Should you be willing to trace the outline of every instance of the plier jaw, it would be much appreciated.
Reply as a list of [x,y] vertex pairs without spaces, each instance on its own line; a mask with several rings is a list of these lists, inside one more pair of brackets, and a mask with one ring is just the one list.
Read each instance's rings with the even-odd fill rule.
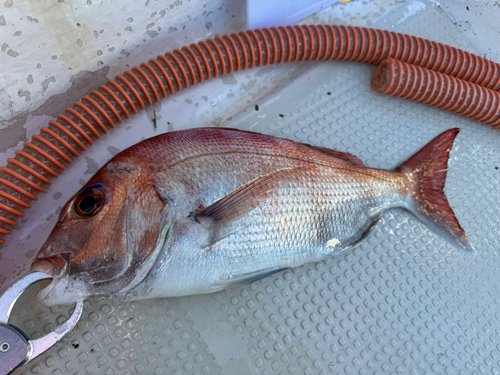
[[36,272],[28,275],[11,286],[0,298],[0,375],[7,375],[20,366],[32,360],[60,341],[65,335],[75,327],[82,314],[83,308],[83,302],[77,302],[72,314],[70,318],[52,332],[36,340],[31,340],[26,336],[22,330],[8,323],[11,311],[17,300],[30,286],[39,281],[52,278],[52,277],[40,272]]

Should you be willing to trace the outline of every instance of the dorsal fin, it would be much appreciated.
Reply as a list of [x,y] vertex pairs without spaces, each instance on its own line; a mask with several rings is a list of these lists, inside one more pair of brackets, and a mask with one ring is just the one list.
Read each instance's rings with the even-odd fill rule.
[[338,151],[327,148],[314,146],[309,146],[314,150],[315,150],[332,157],[343,160],[349,164],[354,167],[361,168],[366,168],[366,167],[362,161],[357,157],[351,154]]

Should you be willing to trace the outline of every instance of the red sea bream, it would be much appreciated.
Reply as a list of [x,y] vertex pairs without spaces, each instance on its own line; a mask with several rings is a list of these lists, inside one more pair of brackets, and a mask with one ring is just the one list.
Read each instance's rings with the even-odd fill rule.
[[258,134],[228,129],[205,128],[168,133],[144,141],[118,154],[92,177],[89,181],[63,208],[58,222],[32,264],[32,269],[54,275],[53,282],[40,293],[41,300],[50,305],[74,302],[92,295],[104,295],[126,300],[207,293],[250,282],[285,269],[320,260],[347,250],[362,241],[385,210],[395,207],[406,209],[466,250],[473,250],[443,193],[449,153],[458,130],[453,129],[446,131],[393,171],[367,168],[353,155]]

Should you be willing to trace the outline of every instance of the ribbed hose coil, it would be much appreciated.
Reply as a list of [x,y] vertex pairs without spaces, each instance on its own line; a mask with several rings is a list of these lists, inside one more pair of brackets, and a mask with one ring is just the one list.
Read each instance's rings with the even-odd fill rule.
[[381,30],[347,26],[313,25],[309,26],[290,26],[242,32],[211,39],[177,49],[132,69],[94,90],[52,121],[28,142],[24,143],[24,149],[16,151],[15,158],[8,159],[8,166],[0,168],[0,211],[0,243],[5,243],[3,237],[11,233],[10,229],[30,206],[30,202],[51,183],[51,178],[56,177],[68,164],[97,139],[133,114],[159,100],[198,83],[235,71],[271,64],[301,61],[333,60],[362,62],[376,64],[387,58],[392,58],[459,78],[496,91],[500,89],[500,65],[464,51],[435,42],[412,36]]
[[407,99],[452,112],[481,122],[495,127],[500,128],[500,93],[491,90],[478,85],[423,68],[391,59],[386,59],[380,64],[375,73],[372,82],[372,90],[383,94]]

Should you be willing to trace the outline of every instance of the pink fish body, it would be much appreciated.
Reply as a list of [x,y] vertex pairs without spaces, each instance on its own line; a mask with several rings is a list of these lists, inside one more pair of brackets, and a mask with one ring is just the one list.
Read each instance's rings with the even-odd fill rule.
[[258,134],[228,129],[206,128],[167,133],[144,141],[115,156],[64,206],[57,224],[38,254],[31,268],[54,275],[54,281],[40,293],[40,299],[50,305],[79,301],[91,295],[106,295],[125,300],[207,293],[250,282],[285,269],[320,260],[351,248],[363,239],[385,210],[394,207],[403,207],[444,234],[464,250],[472,250],[467,237],[455,217],[443,193],[448,157],[458,130],[452,129],[440,135],[394,171],[369,169],[353,155]]

